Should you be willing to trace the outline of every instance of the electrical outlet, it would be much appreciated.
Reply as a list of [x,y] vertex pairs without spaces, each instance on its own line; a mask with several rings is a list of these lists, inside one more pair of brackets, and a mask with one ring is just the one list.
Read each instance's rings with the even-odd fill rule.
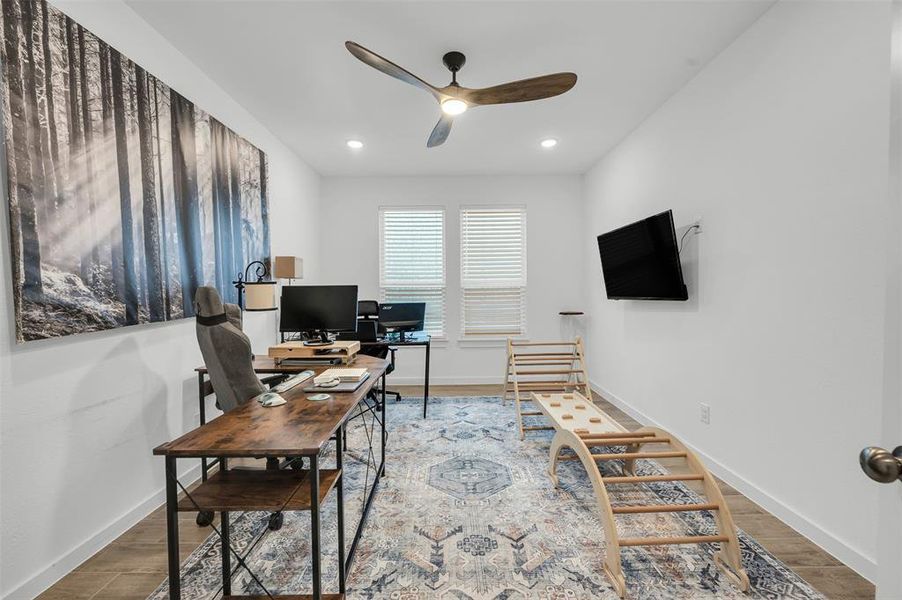
[[702,222],[702,218],[701,217],[697,217],[694,222],[692,226],[695,228],[695,235],[699,234],[703,232]]
[[710,406],[704,403],[700,403],[700,419],[703,424],[710,425]]

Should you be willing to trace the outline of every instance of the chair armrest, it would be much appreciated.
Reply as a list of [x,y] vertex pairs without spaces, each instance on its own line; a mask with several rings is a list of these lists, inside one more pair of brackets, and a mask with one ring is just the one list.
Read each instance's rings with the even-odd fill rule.
[[397,348],[389,346],[389,351],[391,356],[390,360],[390,364],[393,371],[394,370],[396,361],[396,356]]

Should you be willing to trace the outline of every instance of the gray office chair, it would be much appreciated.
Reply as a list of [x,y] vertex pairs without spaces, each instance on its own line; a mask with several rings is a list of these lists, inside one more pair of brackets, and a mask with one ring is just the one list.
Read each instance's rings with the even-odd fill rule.
[[[240,308],[236,305],[223,303],[217,290],[209,286],[202,286],[196,291],[194,304],[196,315],[196,335],[215,395],[217,407],[226,413],[252,400],[257,396],[265,392],[266,388],[253,370],[253,357],[250,340],[242,330],[242,317]],[[213,514],[205,511],[198,514],[197,523],[202,526],[212,524]],[[282,516],[279,512],[270,516],[270,529],[281,528]],[[267,469],[279,469],[279,462],[275,458],[267,460]]]
[[195,296],[196,332],[199,345],[217,400],[217,406],[226,413],[265,392],[266,388],[256,375],[253,368],[253,357],[250,340],[241,329],[241,320],[240,309],[224,307],[217,289],[205,286],[198,288]]

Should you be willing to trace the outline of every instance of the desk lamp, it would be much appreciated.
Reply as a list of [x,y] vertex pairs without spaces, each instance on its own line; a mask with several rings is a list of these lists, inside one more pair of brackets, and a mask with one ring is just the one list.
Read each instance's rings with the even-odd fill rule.
[[[237,280],[232,282],[238,290],[238,304],[241,309],[247,311],[273,311],[277,309],[276,302],[276,281],[263,279],[270,274],[267,267],[262,261],[254,261],[248,264],[243,274],[239,272]],[[256,281],[250,281],[250,270],[255,267]]]

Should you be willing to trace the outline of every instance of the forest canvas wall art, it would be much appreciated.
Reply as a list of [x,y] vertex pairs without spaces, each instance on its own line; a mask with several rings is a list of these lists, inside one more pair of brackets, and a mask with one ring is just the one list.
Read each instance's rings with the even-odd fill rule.
[[5,138],[12,270],[17,340],[26,341],[194,316],[192,299],[198,285],[215,284],[226,301],[238,301],[232,282],[251,260],[270,259],[266,158],[263,152],[43,0],[2,0],[2,119]]

